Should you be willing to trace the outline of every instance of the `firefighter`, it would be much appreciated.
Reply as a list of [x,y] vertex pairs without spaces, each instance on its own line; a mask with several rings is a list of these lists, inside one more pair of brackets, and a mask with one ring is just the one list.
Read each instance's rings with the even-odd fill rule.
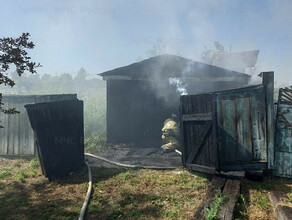
[[160,147],[166,152],[174,151],[174,150],[179,148],[180,146],[179,140],[180,136],[180,133],[177,122],[175,120],[176,116],[172,114],[172,118],[169,118],[165,120],[164,125],[162,129],[162,144],[164,144]]

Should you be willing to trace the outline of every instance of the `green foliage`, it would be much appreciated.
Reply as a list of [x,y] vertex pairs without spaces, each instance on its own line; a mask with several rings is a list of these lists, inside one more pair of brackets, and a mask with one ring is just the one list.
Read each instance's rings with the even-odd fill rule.
[[4,180],[3,179],[11,174],[11,169],[5,168],[6,169],[1,169],[0,172],[0,180]]
[[89,136],[85,136],[85,152],[93,153],[97,151],[99,151],[105,148],[106,148],[107,145],[106,132],[105,132],[98,134],[99,133],[90,134],[89,132]]
[[40,162],[38,158],[36,157],[34,157],[30,162],[30,166],[32,169],[36,169],[40,166]]
[[26,170],[21,169],[17,172],[16,177],[16,179],[23,183],[27,182],[25,181],[27,180],[25,180],[28,176],[25,171]]
[[[23,33],[20,37],[16,38],[7,37],[3,38],[0,38],[0,85],[3,84],[12,87],[16,84],[7,74],[7,72],[10,68],[12,64],[16,67],[16,73],[20,76],[26,71],[32,73],[36,73],[35,68],[42,66],[30,61],[27,50],[29,49],[33,49],[35,45],[29,41],[29,33]],[[5,114],[14,114],[19,113],[15,108],[3,109],[2,97],[2,93],[0,93],[0,113],[2,112]],[[1,125],[0,128],[4,128]]]
[[215,198],[212,204],[211,204],[209,208],[206,208],[206,216],[208,220],[212,220],[216,218],[217,214],[219,213],[220,207],[223,202],[225,197],[224,198],[224,194],[223,196],[220,191],[217,191],[216,196],[215,194]]
[[241,217],[245,217],[247,215],[246,208],[247,203],[245,198],[243,194],[239,194],[238,196],[238,200],[236,206],[236,212],[238,212]]
[[20,183],[25,183],[27,178],[29,178],[37,176],[40,172],[39,167],[40,169],[40,163],[38,158],[36,157],[32,159],[24,166],[21,166],[21,162],[16,160],[13,164],[13,168],[14,167],[19,169],[14,169],[14,176],[15,180],[22,182]]

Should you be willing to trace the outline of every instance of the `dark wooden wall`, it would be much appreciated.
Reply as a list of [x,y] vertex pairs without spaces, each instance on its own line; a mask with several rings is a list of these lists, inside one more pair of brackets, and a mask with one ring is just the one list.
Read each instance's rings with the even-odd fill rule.
[[216,121],[216,98],[215,94],[203,94],[199,95],[193,95],[181,96],[181,104],[180,117],[181,133],[183,149],[183,161],[184,165],[188,167],[193,164],[204,166],[206,171],[209,167],[214,169],[218,167],[218,155]]
[[146,81],[124,80],[109,80],[107,83],[107,138],[109,142],[116,143],[130,143],[139,144],[135,146],[152,147],[159,147],[161,144],[161,131],[164,121],[172,115],[170,114],[178,114],[179,109],[179,98],[174,88],[169,88],[171,93],[173,93],[173,98],[170,104],[156,97],[155,93]]
[[[158,147],[161,145],[161,129],[164,121],[173,114],[179,115],[179,100],[180,94],[176,90],[176,86],[170,85],[167,78],[166,80],[154,83],[150,81],[134,80],[107,80],[107,138],[109,142],[116,143],[128,143],[139,144],[135,146]],[[210,78],[198,81],[189,79],[187,89],[190,94],[196,94],[206,92],[212,92],[241,87],[248,83],[246,78],[241,78],[237,79],[235,76],[234,81],[222,81]]]
[[70,100],[47,102],[25,105],[29,117],[30,123],[36,135],[36,143],[39,157],[44,175],[50,179],[53,179],[58,177],[67,176],[69,173],[77,170],[84,166],[84,132],[83,109],[83,101],[77,100]]

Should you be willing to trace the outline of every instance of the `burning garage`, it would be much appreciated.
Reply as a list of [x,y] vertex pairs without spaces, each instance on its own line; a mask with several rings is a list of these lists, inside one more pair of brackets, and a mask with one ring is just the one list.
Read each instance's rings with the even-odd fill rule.
[[250,79],[249,75],[207,64],[193,61],[176,55],[160,55],[126,66],[105,72],[100,74],[107,83],[107,141],[113,143],[132,143],[138,146],[149,147],[159,147],[161,144],[161,129],[164,121],[173,114],[179,115],[179,101],[180,95],[191,94],[205,93],[230,89],[239,88],[247,85]]

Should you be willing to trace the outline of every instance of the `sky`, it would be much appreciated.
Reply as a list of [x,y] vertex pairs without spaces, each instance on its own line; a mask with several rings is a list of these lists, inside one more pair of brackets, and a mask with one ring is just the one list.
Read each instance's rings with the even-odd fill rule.
[[292,84],[291,72],[292,68],[292,1],[286,0],[201,0],[75,0],[49,1],[25,0],[0,0],[0,37],[18,37],[24,32],[30,32],[32,41],[37,45],[29,52],[33,60],[41,63],[43,67],[37,70],[39,74],[56,74],[69,73],[76,74],[81,67],[86,69],[90,76],[94,76],[99,73],[136,62],[138,57],[146,60],[148,51],[157,42],[162,42],[165,46],[165,53],[176,54],[193,60],[200,61],[200,54],[205,48],[214,49],[213,41],[219,41],[228,51],[231,45],[232,52],[236,52],[259,49],[260,51],[256,68],[258,72],[265,71],[274,71],[277,84]]

